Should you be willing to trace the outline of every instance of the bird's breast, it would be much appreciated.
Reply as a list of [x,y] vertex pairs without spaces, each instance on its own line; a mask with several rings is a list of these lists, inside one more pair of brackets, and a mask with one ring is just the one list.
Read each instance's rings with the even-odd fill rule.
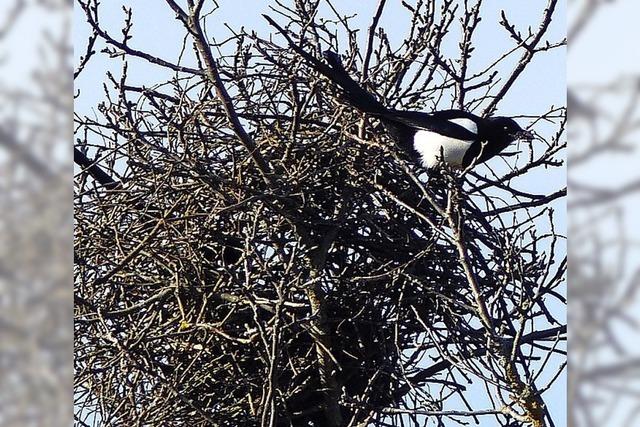
[[449,137],[440,134],[436,132],[425,130],[418,130],[414,136],[414,149],[420,154],[422,165],[428,168],[435,167],[438,163],[438,161],[441,157],[447,163],[453,166],[461,166],[465,155],[467,151],[475,141],[469,140],[462,140]]

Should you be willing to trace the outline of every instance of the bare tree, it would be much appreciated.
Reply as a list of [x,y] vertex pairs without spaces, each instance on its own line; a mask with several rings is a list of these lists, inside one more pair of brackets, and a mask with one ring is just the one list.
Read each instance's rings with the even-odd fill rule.
[[[159,56],[135,45],[133,10],[125,6],[122,33],[107,28],[96,0],[79,1],[92,33],[76,74],[81,75],[98,51],[120,63],[120,72],[108,74],[98,116],[76,114],[76,221],[75,250],[76,422],[80,425],[282,425],[353,426],[492,422],[496,425],[555,425],[544,398],[565,369],[564,283],[566,264],[562,217],[565,108],[552,106],[529,122],[539,141],[478,169],[461,171],[445,170],[428,180],[376,123],[343,101],[339,90],[299,55],[300,50],[319,59],[325,48],[340,52],[350,73],[389,107],[420,110],[460,107],[486,116],[495,112],[535,58],[563,47],[565,40],[550,40],[547,35],[558,1],[550,0],[524,31],[510,21],[507,11],[493,24],[510,36],[514,44],[481,69],[471,65],[483,9],[482,1],[421,1],[391,5],[381,0],[374,9],[362,43],[352,18],[331,2],[308,0],[272,3],[269,14],[270,34],[243,28],[229,29],[229,37],[213,36],[206,25],[219,12],[212,1],[165,2],[184,29],[183,51],[177,60]],[[166,81],[141,85],[130,82],[131,61],[142,61],[174,75]],[[408,17],[405,39],[391,42],[381,18],[388,7],[403,7]],[[554,175],[560,177],[542,192],[531,182]],[[457,48],[446,47],[457,37]]]

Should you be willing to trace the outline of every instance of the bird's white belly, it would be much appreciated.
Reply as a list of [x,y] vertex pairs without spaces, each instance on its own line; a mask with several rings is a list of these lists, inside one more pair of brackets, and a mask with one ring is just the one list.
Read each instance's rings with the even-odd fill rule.
[[422,163],[425,167],[430,168],[437,165],[438,159],[442,157],[445,162],[454,166],[460,166],[467,151],[474,141],[467,141],[444,136],[432,131],[422,130],[418,130],[414,136],[414,148],[420,154]]

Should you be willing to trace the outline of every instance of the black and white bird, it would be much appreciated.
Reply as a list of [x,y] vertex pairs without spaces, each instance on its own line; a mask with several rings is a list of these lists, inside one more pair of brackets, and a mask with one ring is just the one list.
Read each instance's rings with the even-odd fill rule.
[[447,110],[431,112],[404,111],[389,109],[351,78],[343,66],[338,55],[330,50],[323,53],[329,67],[323,66],[318,67],[319,61],[314,64],[319,71],[341,88],[348,102],[361,111],[377,117],[403,148],[412,154],[421,165],[427,168],[435,168],[443,161],[451,166],[464,168],[484,162],[499,153],[516,140],[532,140],[532,134],[522,129],[514,119],[507,117],[491,117],[483,118],[462,110]]

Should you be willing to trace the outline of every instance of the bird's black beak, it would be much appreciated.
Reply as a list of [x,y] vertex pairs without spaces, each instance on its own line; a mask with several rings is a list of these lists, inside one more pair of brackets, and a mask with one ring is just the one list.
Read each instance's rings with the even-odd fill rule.
[[521,130],[515,134],[515,139],[517,140],[521,140],[525,141],[530,142],[534,139],[534,135],[532,132],[525,130]]

